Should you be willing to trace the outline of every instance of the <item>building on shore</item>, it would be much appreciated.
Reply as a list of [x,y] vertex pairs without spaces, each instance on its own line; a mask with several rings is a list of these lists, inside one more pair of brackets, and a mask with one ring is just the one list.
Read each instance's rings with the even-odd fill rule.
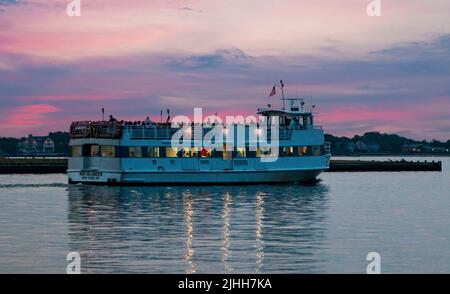
[[427,146],[424,146],[424,151],[428,153],[444,153],[449,152],[449,149],[448,149],[444,147]]
[[379,153],[381,149],[379,144],[375,142],[359,140],[354,145],[354,150],[356,149],[357,151],[362,152],[375,153]]
[[402,152],[411,153],[420,153],[424,151],[424,144],[419,144],[413,143],[415,144],[405,144],[401,146],[401,148]]
[[441,153],[439,154],[445,153],[449,153],[450,151],[448,148],[444,147],[440,147],[432,146],[424,144],[406,144],[401,146],[402,151],[408,153]]
[[27,138],[23,138],[18,144],[17,149],[18,154],[23,155],[39,155],[54,154],[55,150],[55,143],[50,137],[44,136],[33,136],[31,133]]

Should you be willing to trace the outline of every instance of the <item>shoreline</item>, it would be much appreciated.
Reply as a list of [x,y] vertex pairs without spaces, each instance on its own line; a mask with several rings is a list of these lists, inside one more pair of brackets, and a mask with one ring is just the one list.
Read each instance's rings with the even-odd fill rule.
[[[431,161],[426,160],[422,161],[400,160],[385,160],[381,161],[369,160],[357,160],[356,155],[354,160],[331,159],[330,163],[330,169],[324,172],[391,172],[414,171],[442,172],[442,162],[433,160]],[[62,173],[66,173],[68,162],[68,158],[0,158],[0,174],[41,174]],[[332,156],[335,158],[339,156]],[[349,156],[340,156],[343,157]]]
[[450,154],[444,153],[446,154],[426,154],[422,153],[418,154],[394,154],[390,153],[388,154],[344,154],[332,155],[332,159],[334,157],[356,157],[354,158],[363,157],[425,157],[450,157]]

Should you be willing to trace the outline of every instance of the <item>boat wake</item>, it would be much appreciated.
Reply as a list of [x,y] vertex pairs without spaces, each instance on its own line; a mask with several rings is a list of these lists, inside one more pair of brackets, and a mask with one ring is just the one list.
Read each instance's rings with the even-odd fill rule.
[[54,187],[68,187],[68,184],[62,183],[52,183],[34,184],[25,184],[22,183],[18,184],[0,184],[0,189],[3,188],[35,188]]

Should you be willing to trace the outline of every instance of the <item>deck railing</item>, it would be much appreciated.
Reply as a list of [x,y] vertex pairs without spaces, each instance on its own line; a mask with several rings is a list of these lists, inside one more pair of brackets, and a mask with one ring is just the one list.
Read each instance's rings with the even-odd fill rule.
[[103,121],[97,122],[85,121],[80,122],[75,122],[71,124],[70,131],[70,135],[71,139],[90,138],[118,139],[122,136],[123,125],[117,122],[111,122]]
[[[177,128],[172,128],[166,125],[137,125],[139,126],[131,125],[125,125],[124,128],[124,132],[128,132],[130,139],[151,139],[170,140],[175,133],[181,129]],[[322,126],[312,126],[308,127],[281,127],[279,130],[279,140],[287,140],[291,139],[293,131],[318,130],[322,130]],[[208,127],[209,128],[203,128],[203,135],[207,133],[213,129]],[[249,131],[248,125],[245,130],[246,138]],[[268,132],[268,137],[271,138],[271,130],[269,127]],[[191,127],[191,134],[194,134],[195,127]]]
[[[135,125],[125,124],[118,122],[99,121],[99,122],[85,121],[71,123],[70,132],[70,136],[72,139],[89,138],[119,139],[125,131],[130,139],[149,139],[170,140],[172,137],[180,128],[172,128],[170,124],[145,124]],[[288,140],[291,138],[293,131],[318,130],[322,130],[322,126],[296,126],[294,127],[291,126],[287,127],[279,127],[279,140]],[[203,127],[203,132],[204,134],[212,130],[212,127]],[[247,135],[249,131],[249,127],[245,125],[245,131]],[[268,137],[271,138],[271,130],[269,127],[268,132]],[[195,129],[193,125],[191,129],[193,133]]]

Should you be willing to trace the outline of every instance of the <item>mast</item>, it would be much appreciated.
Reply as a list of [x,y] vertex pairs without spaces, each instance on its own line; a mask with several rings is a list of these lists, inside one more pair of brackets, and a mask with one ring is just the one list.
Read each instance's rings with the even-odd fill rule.
[[270,95],[271,96],[275,95],[276,94],[275,89],[275,87],[279,87],[277,88],[281,89],[282,95],[282,99],[281,97],[282,103],[282,110],[285,110],[285,102],[284,89],[284,85],[283,80],[280,80],[280,84],[276,83],[275,83],[272,91]]

